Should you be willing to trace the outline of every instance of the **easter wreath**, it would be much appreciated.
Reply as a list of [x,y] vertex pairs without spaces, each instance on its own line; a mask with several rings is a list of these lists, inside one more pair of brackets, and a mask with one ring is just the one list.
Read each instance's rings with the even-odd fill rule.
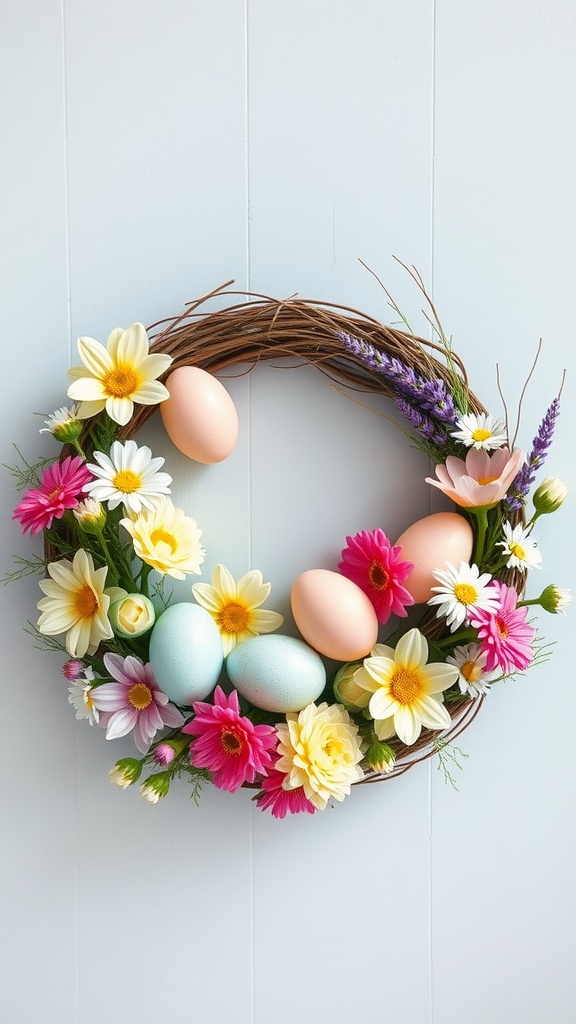
[[[349,794],[352,786],[391,778],[444,749],[476,716],[493,682],[524,670],[547,653],[527,618],[530,604],[563,613],[570,594],[551,584],[536,599],[524,599],[527,573],[542,560],[531,534],[535,519],[560,507],[566,490],[556,478],[542,481],[532,494],[533,512],[529,518],[526,501],[550,446],[559,408],[559,395],[549,406],[526,457],[509,443],[507,428],[494,421],[470,389],[463,363],[452,349],[417,273],[412,273],[430,303],[434,342],[390,326],[347,307],[292,298],[284,301],[229,290],[232,281],[151,328],[152,345],[141,324],[113,331],[106,346],[86,337],[78,340],[81,364],[69,370],[71,407],[59,409],[46,420],[46,429],[63,446],[58,459],[19,466],[14,472],[25,492],[13,513],[25,532],[44,535],[44,558],[23,559],[12,577],[42,570],[40,616],[33,630],[46,646],[69,655],[63,667],[76,717],[105,728],[108,740],[132,733],[140,757],[121,757],[110,771],[112,782],[124,788],[141,780],[141,794],[153,803],[166,795],[174,778],[187,778],[195,799],[205,781],[233,792],[241,787],[256,789],[256,804],[276,816],[319,810]],[[217,566],[212,584],[195,583],[193,601],[172,603],[162,588],[167,579],[199,574],[204,555],[199,527],[169,499],[171,479],[147,446],[138,447],[134,437],[159,403],[166,430],[185,453],[204,462],[221,461],[233,446],[237,424],[231,400],[215,375],[239,364],[251,366],[282,357],[313,365],[344,386],[391,397],[407,422],[406,434],[436,463],[436,477],[426,479],[452,499],[457,508],[411,525],[393,545],[380,527],[348,537],[334,570],[310,570],[296,579],[290,600],[302,640],[276,633],[283,617],[262,607],[271,589],[256,569],[236,581],[224,566]],[[415,529],[435,530],[443,520],[437,567],[423,570],[408,558]],[[256,654],[266,648],[282,678],[282,697],[269,697]],[[195,374],[196,420],[182,441],[176,439],[178,420],[191,411],[186,399],[189,373]],[[402,621],[414,602],[425,606],[416,627],[384,629],[391,616]],[[331,609],[315,603],[311,581],[340,604],[334,629]],[[170,650],[184,635],[190,651],[183,670],[171,662]],[[346,613],[351,603],[360,609],[360,635],[349,635]],[[235,304],[206,314],[205,300],[226,294]]]

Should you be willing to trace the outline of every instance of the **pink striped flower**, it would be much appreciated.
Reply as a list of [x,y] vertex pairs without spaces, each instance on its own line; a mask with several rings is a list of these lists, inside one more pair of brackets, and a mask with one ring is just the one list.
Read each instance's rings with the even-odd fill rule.
[[273,816],[280,819],[284,818],[287,813],[297,813],[304,812],[312,814],[317,809],[306,796],[302,786],[294,789],[285,789],[284,784],[288,778],[286,774],[273,767],[268,772],[267,776],[262,780],[262,792],[257,795],[256,802],[261,810],[270,809]]
[[146,754],[157,731],[167,726],[178,727],[184,722],[183,714],[169,701],[168,696],[159,690],[149,663],[145,664],[137,657],[132,656],[124,657],[106,652],[103,663],[115,682],[101,684],[92,690],[93,705],[101,712],[100,725],[106,727],[106,739],[112,739],[124,736],[134,729],[134,742],[139,752]]
[[61,519],[67,509],[77,508],[79,497],[87,484],[93,477],[80,456],[68,457],[63,460],[52,464],[44,470],[40,487],[29,489],[15,508],[12,518],[20,520],[24,534],[28,529],[32,535],[50,527],[54,518]]
[[388,538],[380,528],[370,532],[362,531],[346,538],[347,546],[342,552],[342,560],[338,566],[339,571],[358,586],[368,597],[375,609],[379,623],[385,624],[392,614],[403,617],[407,616],[406,607],[414,603],[413,598],[401,584],[409,575],[414,567],[410,561],[400,561],[402,546],[392,546]]
[[191,762],[195,767],[206,768],[212,773],[212,783],[218,788],[234,792],[245,782],[253,782],[257,774],[266,775],[272,761],[270,750],[276,747],[277,737],[274,727],[266,725],[255,725],[247,718],[240,715],[238,695],[234,690],[228,698],[218,685],[214,693],[214,705],[199,701],[193,704],[195,718],[183,727],[182,731],[195,737],[191,744],[190,753]]
[[470,618],[470,622],[477,630],[482,650],[486,655],[486,669],[488,673],[498,668],[503,674],[509,674],[526,669],[535,656],[532,647],[535,631],[526,621],[528,611],[526,607],[517,607],[518,595],[515,589],[507,586],[499,581],[494,581],[491,585],[497,593],[499,606],[494,610],[477,608]]

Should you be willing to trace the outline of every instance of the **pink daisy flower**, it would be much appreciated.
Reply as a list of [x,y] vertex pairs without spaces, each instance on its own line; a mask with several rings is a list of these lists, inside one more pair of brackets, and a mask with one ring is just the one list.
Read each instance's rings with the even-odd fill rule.
[[388,538],[380,528],[370,532],[362,531],[351,537],[346,537],[347,547],[341,552],[343,561],[338,564],[339,571],[358,586],[368,597],[374,606],[378,620],[382,624],[386,623],[391,615],[406,617],[406,607],[414,603],[413,598],[401,584],[409,575],[414,567],[410,561],[400,561],[402,546],[392,546]]
[[492,585],[498,596],[497,610],[477,609],[470,618],[471,623],[477,630],[482,650],[486,655],[486,669],[489,673],[498,668],[505,674],[526,669],[533,659],[532,643],[536,631],[526,622],[528,607],[517,608],[518,595],[515,589],[507,586],[499,581],[494,581]]
[[62,461],[54,463],[44,470],[40,487],[29,489],[15,508],[12,518],[20,520],[24,533],[29,529],[32,535],[50,527],[54,518],[61,519],[67,509],[77,508],[79,496],[88,482],[93,478],[80,456],[68,457]]
[[292,789],[284,789],[284,783],[287,778],[286,774],[273,767],[268,772],[267,776],[262,781],[262,791],[256,798],[256,803],[261,810],[270,809],[273,817],[283,819],[287,813],[297,813],[304,812],[312,814],[317,809],[306,796],[303,787],[299,787]]
[[211,771],[213,785],[233,793],[245,782],[253,782],[257,773],[265,776],[272,761],[270,750],[276,747],[277,737],[274,727],[265,725],[254,725],[248,718],[240,716],[238,694],[233,690],[228,698],[219,685],[214,691],[214,705],[197,701],[192,706],[196,717],[181,730],[196,737],[191,743],[190,754],[191,762],[195,767],[206,768]]
[[163,692],[159,690],[150,666],[134,656],[123,658],[119,655],[107,653],[103,657],[106,669],[116,682],[101,684],[92,690],[93,705],[101,712],[100,725],[106,727],[106,739],[122,737],[134,729],[134,742],[139,752],[146,754],[157,731],[165,726],[178,727],[183,723],[184,717]]

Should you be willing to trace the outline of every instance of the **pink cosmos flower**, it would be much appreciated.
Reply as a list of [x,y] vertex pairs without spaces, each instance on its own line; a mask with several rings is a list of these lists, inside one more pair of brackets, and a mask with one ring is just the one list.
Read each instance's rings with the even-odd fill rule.
[[284,818],[287,813],[297,813],[304,812],[312,814],[317,809],[306,796],[303,787],[285,790],[283,785],[287,778],[286,774],[273,767],[268,771],[267,777],[262,780],[262,792],[257,795],[256,802],[261,810],[270,809],[272,814],[276,818]]
[[270,750],[276,747],[277,739],[275,728],[267,725],[255,725],[248,719],[239,714],[238,694],[234,690],[228,698],[218,685],[214,693],[214,705],[199,701],[193,704],[195,718],[183,727],[182,731],[197,737],[191,742],[190,753],[191,762],[195,767],[206,768],[211,771],[213,785],[233,793],[246,781],[253,782],[257,774],[266,775],[272,760]]
[[427,477],[425,481],[440,489],[459,506],[469,508],[492,507],[504,498],[524,459],[521,449],[515,449],[511,454],[507,447],[502,447],[491,454],[485,450],[472,448],[468,453],[465,461],[453,456],[447,457],[445,465],[435,466],[438,481]]
[[499,601],[496,611],[477,609],[470,618],[471,624],[477,629],[482,651],[486,653],[486,669],[489,673],[498,668],[505,674],[526,669],[533,659],[534,653],[531,646],[536,632],[526,621],[528,607],[517,608],[518,595],[515,589],[507,586],[499,581],[494,581],[492,585],[497,592]]
[[400,561],[402,546],[392,546],[388,538],[380,528],[370,532],[362,531],[351,537],[346,537],[347,547],[341,552],[343,561],[338,564],[339,571],[363,590],[374,606],[380,624],[386,623],[392,614],[403,617],[407,616],[406,607],[414,603],[413,598],[401,584],[407,578],[414,567],[410,561]]
[[106,728],[106,739],[120,738],[134,729],[134,741],[137,748],[143,754],[147,753],[156,732],[165,726],[176,727],[183,723],[184,717],[163,692],[159,690],[150,666],[134,656],[123,658],[119,655],[107,653],[103,657],[106,669],[116,682],[102,684],[94,688],[91,695],[95,707],[102,712],[99,723]]
[[68,457],[62,461],[54,463],[44,470],[40,487],[29,489],[15,508],[12,518],[20,520],[24,533],[29,529],[32,535],[50,527],[54,518],[61,519],[66,510],[77,507],[79,496],[88,482],[93,477],[80,456]]

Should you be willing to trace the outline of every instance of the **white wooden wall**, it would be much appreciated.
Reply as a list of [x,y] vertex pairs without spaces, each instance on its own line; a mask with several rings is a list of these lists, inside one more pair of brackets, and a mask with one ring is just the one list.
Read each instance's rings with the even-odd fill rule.
[[[546,567],[536,582],[574,586],[574,401],[576,16],[573,0],[114,0],[3,0],[0,10],[0,64],[2,111],[0,291],[3,368],[1,462],[13,462],[12,440],[28,455],[51,450],[32,414],[60,406],[79,333],[105,339],[111,327],[176,313],[183,304],[233,276],[240,288],[343,302],[388,320],[387,299],[357,258],[376,270],[421,331],[420,300],[392,254],[418,266],[469,369],[474,390],[498,413],[495,361],[512,411],[541,336],[544,356],[524,404],[520,440],[526,448],[567,367],[569,373],[549,472],[562,476],[573,491],[562,512],[539,527]],[[385,1024],[572,1024],[576,1018],[574,955],[574,618],[539,620],[556,647],[552,663],[495,690],[461,744],[468,756],[455,793],[431,762],[388,784],[358,789],[332,812],[277,822],[253,808],[248,793],[235,796],[209,789],[196,810],[182,787],[156,808],[108,784],[107,769],[132,743],[107,744],[103,733],[73,719],[57,657],[36,650],[21,627],[36,615],[37,582],[30,580],[2,589],[2,778],[0,1018],[4,1024],[144,1024],[189,1020],[202,1024]],[[313,375],[266,371],[230,383],[244,427],[238,450],[221,468],[193,472],[157,434],[178,483],[178,497],[206,530],[207,568],[221,560],[237,572],[261,567],[282,608],[294,570],[331,561],[346,532],[382,525],[392,535],[431,507],[423,464],[383,422],[337,395]],[[10,516],[16,498],[2,476],[2,572],[30,548]]]

